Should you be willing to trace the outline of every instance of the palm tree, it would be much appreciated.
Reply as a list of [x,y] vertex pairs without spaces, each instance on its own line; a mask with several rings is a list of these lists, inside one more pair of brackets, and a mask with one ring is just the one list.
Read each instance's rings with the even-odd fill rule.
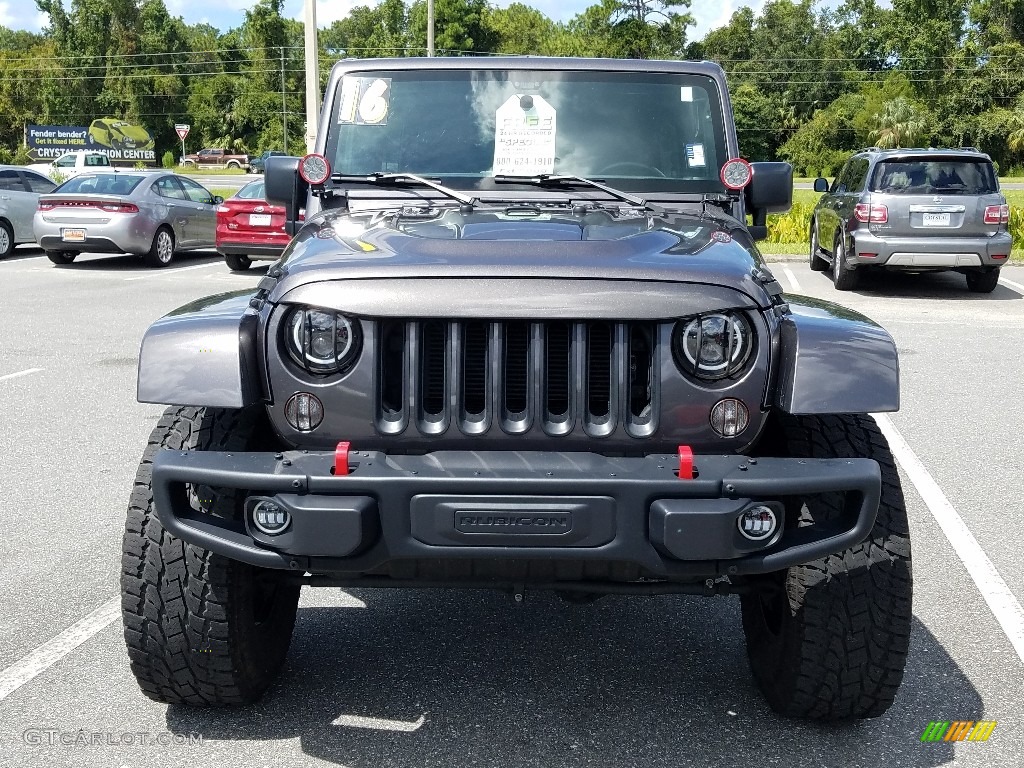
[[924,117],[910,101],[901,96],[885,103],[881,114],[875,114],[872,119],[878,127],[868,135],[879,148],[898,148],[916,145],[924,136],[927,125]]

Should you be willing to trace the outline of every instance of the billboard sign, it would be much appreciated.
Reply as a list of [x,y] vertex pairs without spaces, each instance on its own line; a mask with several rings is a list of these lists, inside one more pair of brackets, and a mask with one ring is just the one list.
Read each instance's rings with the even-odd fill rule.
[[156,163],[155,141],[145,128],[117,118],[98,118],[88,126],[55,126],[27,125],[26,138],[29,156],[36,161],[52,160],[70,151],[87,150],[106,154],[112,164]]

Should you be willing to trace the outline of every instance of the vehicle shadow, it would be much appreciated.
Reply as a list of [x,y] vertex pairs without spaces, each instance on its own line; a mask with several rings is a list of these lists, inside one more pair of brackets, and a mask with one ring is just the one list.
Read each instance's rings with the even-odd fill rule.
[[934,299],[989,302],[994,301],[1020,300],[1024,298],[1021,292],[1000,282],[991,293],[976,293],[968,290],[964,275],[954,272],[938,272],[915,274],[899,272],[885,272],[868,270],[862,277],[858,288],[853,293],[870,297],[890,296],[895,298],[916,299]]
[[910,664],[896,704],[882,719],[835,725],[817,725],[781,718],[770,711],[756,689],[745,656],[738,600],[687,597],[607,598],[589,605],[566,604],[553,595],[531,595],[518,607],[499,593],[407,591],[392,593],[354,591],[367,608],[303,608],[282,680],[255,706],[231,710],[198,710],[172,705],[165,714],[170,731],[220,740],[278,740],[298,737],[305,755],[352,768],[482,765],[610,765],[659,768],[669,765],[807,765],[938,766],[952,761],[954,753],[950,743],[921,743],[919,736],[932,718],[982,719],[983,702],[971,682],[923,624],[914,619]]
[[214,251],[190,251],[175,254],[173,261],[164,268],[152,268],[145,265],[140,257],[129,254],[100,254],[82,253],[73,263],[65,265],[52,265],[54,269],[59,269],[71,271],[155,274],[159,273],[168,274],[180,268],[223,261],[223,257]]

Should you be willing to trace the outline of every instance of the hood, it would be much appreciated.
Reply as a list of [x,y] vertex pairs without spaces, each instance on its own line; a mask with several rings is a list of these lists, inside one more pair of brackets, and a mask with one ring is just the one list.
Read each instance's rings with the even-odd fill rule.
[[289,292],[308,283],[338,280],[490,280],[494,281],[549,280],[638,281],[656,283],[686,283],[720,286],[744,293],[754,305],[769,306],[772,297],[766,292],[762,261],[744,229],[731,217],[693,212],[672,212],[656,216],[633,209],[514,206],[504,207],[477,207],[470,213],[456,209],[422,208],[352,213],[326,210],[309,220],[295,237],[264,287],[272,290],[268,300],[276,302]]

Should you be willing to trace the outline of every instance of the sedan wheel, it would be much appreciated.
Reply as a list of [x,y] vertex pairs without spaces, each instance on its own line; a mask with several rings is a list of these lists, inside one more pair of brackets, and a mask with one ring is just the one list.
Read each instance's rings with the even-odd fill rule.
[[172,261],[174,254],[174,238],[172,233],[167,228],[161,228],[156,234],[150,251],[142,258],[148,266],[158,268],[167,266]]
[[0,221],[0,258],[4,258],[12,253],[14,248],[14,239],[12,229],[6,222]]

